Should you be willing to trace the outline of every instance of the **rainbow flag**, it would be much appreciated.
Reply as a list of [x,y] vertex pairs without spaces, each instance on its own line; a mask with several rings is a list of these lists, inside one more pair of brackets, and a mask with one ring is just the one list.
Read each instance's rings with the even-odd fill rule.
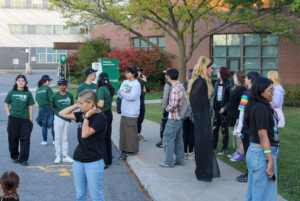
[[240,110],[244,111],[245,109],[246,104],[248,103],[248,99],[247,95],[244,94],[241,99],[238,109],[239,110]]

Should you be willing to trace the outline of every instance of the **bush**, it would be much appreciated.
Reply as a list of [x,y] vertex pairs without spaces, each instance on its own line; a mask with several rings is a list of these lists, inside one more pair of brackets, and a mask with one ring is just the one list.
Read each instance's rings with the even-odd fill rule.
[[298,84],[289,84],[283,85],[283,87],[285,91],[284,103],[282,104],[285,106],[300,107],[300,83],[296,83]]
[[84,74],[85,69],[83,67],[79,61],[78,52],[74,53],[70,54],[72,55],[68,55],[66,63],[67,63],[67,67],[69,64],[70,70],[70,77],[71,83],[76,84],[80,84],[84,82],[86,78]]

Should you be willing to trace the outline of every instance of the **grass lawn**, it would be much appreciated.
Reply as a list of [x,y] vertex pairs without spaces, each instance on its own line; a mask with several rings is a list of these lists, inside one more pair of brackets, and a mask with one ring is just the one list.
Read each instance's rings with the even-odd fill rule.
[[[286,199],[290,201],[294,201],[299,200],[300,194],[300,148],[299,144],[300,140],[299,130],[300,108],[289,108],[285,107],[283,110],[285,117],[286,124],[284,128],[279,128],[280,143],[281,145],[280,151],[277,162],[278,170],[278,193]],[[227,156],[235,151],[232,144],[232,129],[230,129],[230,137],[228,150],[228,154],[220,156],[216,154],[217,158],[229,165],[242,172],[245,172],[247,168],[245,160],[236,162],[231,162]],[[145,118],[152,121],[159,123],[162,115],[161,112],[161,104],[146,104],[146,111]],[[222,136],[220,132],[218,148],[218,152],[222,146]]]

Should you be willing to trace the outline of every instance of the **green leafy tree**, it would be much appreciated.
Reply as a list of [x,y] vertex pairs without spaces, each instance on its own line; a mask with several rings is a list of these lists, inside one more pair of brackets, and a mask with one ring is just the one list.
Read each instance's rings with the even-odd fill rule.
[[[191,59],[195,50],[204,39],[230,27],[239,28],[243,26],[255,27],[255,23],[262,22],[272,15],[272,11],[278,9],[278,4],[269,4],[268,1],[256,0],[129,0],[50,0],[52,3],[50,9],[59,8],[65,18],[68,18],[68,25],[76,25],[87,24],[91,26],[97,26],[109,22],[114,24],[134,34],[139,38],[169,57],[177,60],[179,64],[180,81],[185,82],[186,63]],[[153,23],[149,30],[158,31],[172,38],[177,44],[179,50],[178,54],[164,50],[153,43],[147,38],[140,33],[146,23]],[[191,39],[185,40],[186,34]]]

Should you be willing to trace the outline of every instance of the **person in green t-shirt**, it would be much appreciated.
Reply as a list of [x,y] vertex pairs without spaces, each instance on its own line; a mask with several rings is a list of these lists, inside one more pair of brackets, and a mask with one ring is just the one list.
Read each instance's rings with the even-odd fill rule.
[[77,89],[76,101],[77,99],[78,101],[78,94],[82,91],[87,90],[85,89],[90,89],[96,92],[96,89],[97,85],[92,81],[95,81],[96,77],[96,72],[98,71],[91,68],[89,68],[85,71],[86,81],[80,85]]
[[73,159],[69,156],[68,155],[68,142],[67,137],[71,124],[71,120],[63,118],[59,114],[60,111],[72,105],[74,105],[74,101],[73,96],[70,92],[66,91],[67,85],[67,80],[63,79],[58,80],[58,84],[60,91],[52,96],[51,106],[54,111],[55,116],[54,117],[55,142],[55,152],[56,158],[54,162],[56,164],[63,162],[67,162],[72,163]]
[[38,84],[38,88],[36,91],[36,95],[35,99],[39,106],[39,113],[37,118],[36,119],[37,123],[42,127],[42,132],[43,140],[41,144],[42,145],[46,146],[48,144],[47,141],[47,136],[48,128],[51,128],[51,131],[53,139],[53,147],[55,144],[54,130],[53,126],[54,114],[51,107],[51,101],[53,94],[53,90],[49,87],[51,83],[51,79],[49,75],[43,75],[41,79],[39,80]]
[[107,122],[107,128],[105,138],[104,159],[105,165],[105,169],[109,167],[107,166],[112,164],[112,148],[111,143],[112,123],[113,118],[112,111],[111,112],[113,97],[115,93],[115,89],[111,83],[110,82],[108,77],[108,73],[102,72],[99,76],[99,78],[97,82],[97,88],[98,106],[103,112],[106,116]]
[[[23,75],[18,75],[14,86],[12,90],[8,93],[5,99],[5,110],[7,114],[8,118],[8,123],[7,127],[8,137],[10,156],[14,163],[19,163],[22,165],[27,166],[28,164],[27,162],[29,157],[30,143],[30,138],[33,126],[33,121],[32,123],[33,115],[33,110],[34,100],[32,94],[28,90],[26,77]],[[20,142],[20,153],[19,150],[19,140]]]

